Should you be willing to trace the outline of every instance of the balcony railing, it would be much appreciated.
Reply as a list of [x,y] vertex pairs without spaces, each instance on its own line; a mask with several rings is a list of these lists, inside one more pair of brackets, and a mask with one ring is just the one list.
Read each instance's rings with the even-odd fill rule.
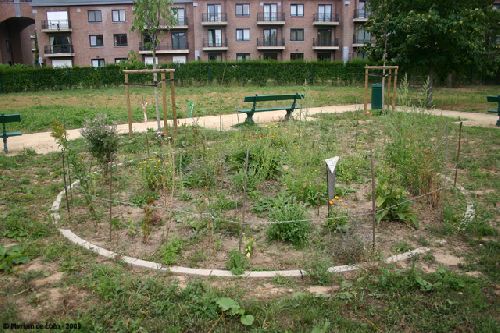
[[[167,50],[185,50],[189,49],[188,41],[184,41],[180,42],[176,42],[172,44],[162,43],[156,45],[156,51]],[[142,51],[152,51],[154,46],[150,43],[140,43],[139,46],[139,50]]]
[[188,17],[179,17],[181,18],[177,18],[175,23],[174,26],[183,26],[188,25]]
[[206,48],[221,48],[226,47],[228,46],[227,39],[228,38],[223,38],[225,39],[217,40],[209,40],[203,39],[203,47]]
[[73,45],[69,44],[63,44],[61,45],[46,45],[44,48],[44,53],[47,54],[69,54],[74,53]]
[[272,47],[276,46],[277,47],[281,47],[285,46],[285,39],[283,38],[273,38],[269,39],[265,38],[263,39],[257,39],[257,46],[260,47]]
[[268,22],[274,22],[281,21],[285,21],[285,15],[282,11],[281,13],[258,13],[257,16],[257,21]]
[[356,9],[354,14],[354,18],[357,19],[368,19],[368,18],[370,15],[369,11],[366,9]]
[[42,23],[42,29],[53,30],[57,31],[58,30],[62,30],[71,29],[71,21],[69,20],[44,20]]
[[338,22],[340,21],[339,14],[332,13],[330,14],[320,13],[316,13],[314,16],[314,22],[323,22],[327,23]]
[[202,22],[205,23],[214,23],[227,22],[227,14],[225,13],[203,13],[202,16]]
[[371,43],[371,37],[367,36],[358,36],[354,35],[353,38],[353,44],[367,44]]
[[337,39],[313,39],[313,46],[318,47],[338,47],[339,45],[339,40]]

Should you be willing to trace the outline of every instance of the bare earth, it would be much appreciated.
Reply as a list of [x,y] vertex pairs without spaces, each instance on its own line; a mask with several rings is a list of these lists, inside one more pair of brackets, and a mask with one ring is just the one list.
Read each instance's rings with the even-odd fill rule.
[[[34,149],[36,153],[42,154],[57,151],[58,147],[54,139],[50,136],[50,132],[39,132],[41,133],[26,134],[16,137],[10,138],[8,142],[9,154],[17,154],[28,148]],[[224,130],[230,130],[235,125],[244,121],[246,116],[243,114],[234,114],[215,116],[207,116],[196,118],[187,118],[178,120],[179,126],[189,126],[195,124],[206,128]],[[464,120],[464,125],[470,126],[489,127],[494,127],[497,119],[496,115],[443,110],[434,109],[426,111],[432,114],[445,116]],[[352,105],[328,106],[297,110],[294,114],[295,119],[310,120],[310,116],[323,113],[340,113],[356,111],[363,109],[363,105]],[[270,122],[274,122],[284,119],[285,111],[271,111],[273,112],[258,113],[254,115],[254,119],[257,124]],[[133,123],[133,132],[144,132],[149,128],[156,128],[156,121],[152,121],[145,123]],[[70,140],[81,138],[80,129],[68,130],[68,135]],[[128,124],[120,124],[118,127],[118,132],[123,134],[128,133]],[[173,125],[173,121],[169,121],[169,126]],[[405,109],[399,109],[405,111]]]

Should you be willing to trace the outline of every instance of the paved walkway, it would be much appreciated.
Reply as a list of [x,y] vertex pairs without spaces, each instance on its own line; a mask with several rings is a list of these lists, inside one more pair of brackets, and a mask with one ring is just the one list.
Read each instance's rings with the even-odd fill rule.
[[[42,154],[57,151],[58,147],[54,139],[50,136],[50,132],[39,132],[10,138],[8,142],[9,154],[16,154],[21,152],[26,148],[34,149],[37,153]],[[189,126],[195,123],[206,128],[228,130],[234,125],[244,121],[246,115],[237,113],[218,116],[206,116],[192,119],[188,118],[178,120],[179,126]],[[464,120],[464,124],[470,126],[494,127],[497,119],[495,115],[487,114],[440,110],[432,110],[428,112],[433,114],[457,118]],[[311,108],[307,110],[297,111],[294,114],[296,118],[306,119],[312,115],[324,113],[339,113],[350,112],[363,109],[363,105],[342,105],[338,106],[328,106]],[[258,113],[253,116],[256,123],[261,123],[274,122],[284,118],[285,111],[275,111],[271,112]],[[151,121],[147,123],[133,123],[133,132],[144,132],[149,128],[156,128],[156,121]],[[68,130],[68,136],[70,140],[81,138],[80,129],[73,130]],[[128,133],[128,124],[120,124],[117,129],[119,133]],[[172,121],[169,121],[169,125],[172,126]]]

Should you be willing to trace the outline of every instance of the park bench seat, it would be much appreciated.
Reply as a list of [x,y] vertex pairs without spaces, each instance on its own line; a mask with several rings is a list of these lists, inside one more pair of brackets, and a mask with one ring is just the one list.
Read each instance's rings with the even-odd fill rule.
[[7,143],[7,139],[10,137],[19,136],[23,134],[19,131],[7,131],[6,126],[7,123],[20,122],[21,118],[20,114],[0,114],[0,122],[2,125],[2,136],[4,148],[3,149],[6,154],[8,152]]
[[487,102],[496,103],[497,103],[497,109],[492,110],[488,110],[489,113],[494,113],[498,114],[499,119],[497,120],[496,125],[498,127],[500,127],[500,95],[496,96],[487,96]]
[[[247,108],[238,110],[239,113],[245,113],[247,116],[245,122],[249,124],[254,124],[253,117],[253,113],[284,110],[286,111],[285,120],[289,120],[289,119],[293,112],[297,107],[297,100],[304,99],[304,95],[296,93],[296,94],[270,95],[262,95],[246,96],[243,101],[247,103],[252,103],[252,108]],[[267,107],[257,108],[257,103],[262,102],[272,102],[274,101],[292,101],[291,105]]]

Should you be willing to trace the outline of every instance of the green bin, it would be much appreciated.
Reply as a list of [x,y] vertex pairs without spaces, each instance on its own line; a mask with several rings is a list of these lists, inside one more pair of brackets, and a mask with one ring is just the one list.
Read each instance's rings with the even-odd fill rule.
[[372,85],[371,107],[372,110],[379,110],[383,109],[382,94],[382,85],[381,83],[377,83]]

